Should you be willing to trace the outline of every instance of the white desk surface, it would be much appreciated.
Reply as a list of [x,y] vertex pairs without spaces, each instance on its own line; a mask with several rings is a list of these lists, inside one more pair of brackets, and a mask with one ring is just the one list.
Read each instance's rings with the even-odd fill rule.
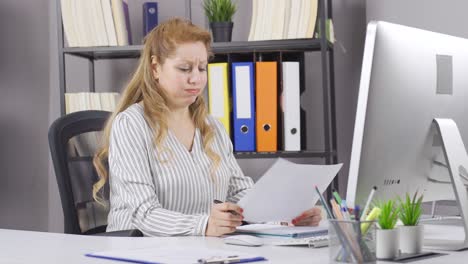
[[[147,237],[133,238],[86,236],[41,232],[0,229],[0,263],[14,264],[19,263],[63,263],[67,264],[82,263],[124,263],[85,257],[84,254],[98,251],[154,247],[155,248],[164,245],[190,246],[195,245],[199,246],[203,244],[210,248],[214,248],[250,252],[266,257],[269,261],[260,263],[328,263],[328,247],[318,249],[302,247],[282,247],[267,245],[260,247],[249,247],[225,245],[220,238],[206,237],[175,237],[163,238],[157,237],[151,238]],[[461,238],[463,231],[461,227],[435,226],[426,226],[426,238],[432,238],[439,237],[443,234],[450,234],[449,239]],[[468,263],[468,251],[462,252],[450,252],[449,255],[422,260],[415,263]],[[379,261],[378,263],[392,263]]]

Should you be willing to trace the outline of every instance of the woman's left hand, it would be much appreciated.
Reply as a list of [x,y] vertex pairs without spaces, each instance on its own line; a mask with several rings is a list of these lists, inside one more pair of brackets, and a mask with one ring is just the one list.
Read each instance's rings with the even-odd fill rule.
[[292,220],[292,224],[295,226],[317,226],[320,222],[322,218],[321,215],[321,209],[318,207],[314,207],[310,209],[305,211],[300,215]]

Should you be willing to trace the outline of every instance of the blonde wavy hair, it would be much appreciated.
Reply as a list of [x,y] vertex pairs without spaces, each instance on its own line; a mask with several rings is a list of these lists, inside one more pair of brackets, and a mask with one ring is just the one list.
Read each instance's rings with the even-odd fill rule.
[[[179,44],[195,42],[202,42],[205,46],[210,57],[211,55],[211,34],[205,30],[194,25],[189,21],[178,18],[174,18],[159,25],[155,28],[145,37],[144,44],[138,66],[129,83],[123,92],[122,97],[117,107],[105,125],[103,139],[102,147],[94,157],[93,162],[100,179],[93,186],[93,198],[102,204],[104,200],[101,191],[110,176],[106,166],[109,153],[109,141],[112,124],[117,114],[123,111],[133,104],[142,102],[144,110],[144,118],[151,128],[155,131],[154,138],[154,143],[157,148],[162,149],[162,144],[168,133],[167,115],[170,110],[167,105],[167,96],[154,78],[151,64],[153,55],[156,59],[157,63],[163,65],[166,59],[174,54]],[[193,104],[188,107],[195,127],[199,129],[202,137],[203,148],[208,157],[212,160],[213,164],[211,167],[211,176],[214,181],[214,173],[220,162],[220,156],[212,149],[211,144],[214,139],[214,130],[206,121],[208,113],[202,94],[200,95]]]

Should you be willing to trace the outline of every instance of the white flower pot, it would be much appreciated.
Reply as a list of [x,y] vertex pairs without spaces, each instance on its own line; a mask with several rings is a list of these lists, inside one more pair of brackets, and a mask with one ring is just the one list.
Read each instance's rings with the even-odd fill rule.
[[376,233],[376,257],[379,259],[391,259],[397,257],[399,254],[399,238],[398,240],[399,233],[397,229],[390,229],[388,230],[378,229]]
[[401,226],[397,229],[399,229],[399,237],[400,249],[402,253],[406,253],[415,254],[422,252],[423,241],[424,225],[418,225],[416,226]]

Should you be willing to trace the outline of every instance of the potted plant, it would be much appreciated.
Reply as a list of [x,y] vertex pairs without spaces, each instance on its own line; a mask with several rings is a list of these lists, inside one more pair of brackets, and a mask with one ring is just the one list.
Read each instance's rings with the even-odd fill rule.
[[213,42],[227,42],[231,41],[233,25],[232,18],[237,9],[236,5],[230,0],[204,0],[203,5],[204,10],[207,17],[210,23],[210,27],[213,35]]
[[380,229],[377,230],[376,237],[376,257],[380,259],[391,259],[397,256],[399,252],[398,237],[399,234],[397,229],[394,229],[398,219],[398,213],[399,209],[394,200],[389,200],[386,202],[382,202],[378,203],[378,206],[381,210],[380,215],[378,219],[378,224]]
[[406,197],[403,201],[400,197],[399,200],[399,218],[404,226],[399,226],[399,235],[400,249],[402,253],[408,253],[413,254],[420,253],[422,250],[424,226],[422,225],[418,225],[419,221],[422,211],[422,205],[423,195],[419,196],[417,191],[411,199],[410,195],[407,192]]

